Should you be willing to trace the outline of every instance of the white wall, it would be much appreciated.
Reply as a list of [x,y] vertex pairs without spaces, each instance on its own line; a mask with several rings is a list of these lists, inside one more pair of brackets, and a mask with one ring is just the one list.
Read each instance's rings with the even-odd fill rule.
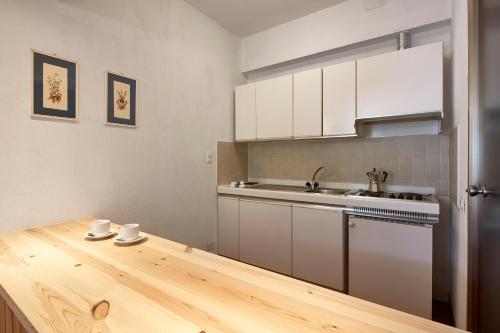
[[[0,116],[0,232],[89,215],[107,217],[120,222],[139,222],[150,232],[202,248],[216,240],[216,164],[206,165],[204,159],[206,149],[216,150],[216,139],[232,140],[233,136],[233,86],[243,81],[239,71],[239,40],[214,22],[181,0],[152,0],[145,6],[141,0],[43,0],[0,0],[0,44],[2,48],[0,55]],[[80,120],[79,124],[51,121],[33,120],[29,118],[30,48],[80,61]],[[139,125],[137,129],[112,128],[104,126],[104,74],[106,70],[125,73],[138,79],[139,99],[138,109]]]
[[[456,195],[459,206],[452,202],[451,209],[451,215],[452,219],[451,230],[451,294],[452,306],[456,323],[458,327],[465,329],[467,314],[467,252],[467,198],[464,191],[468,184],[468,65],[468,13],[467,0],[453,0],[452,39],[453,54],[452,63],[452,111],[451,124],[457,131],[457,153],[456,160],[449,163],[456,163],[457,177]],[[459,204],[463,201],[463,207]]]
[[386,1],[378,1],[350,0],[340,4],[247,37],[242,39],[242,54],[241,71],[246,72],[313,55],[330,50],[339,48],[403,31],[451,19],[451,0],[387,0],[385,5],[380,7],[372,8],[366,6],[367,3],[385,2]]

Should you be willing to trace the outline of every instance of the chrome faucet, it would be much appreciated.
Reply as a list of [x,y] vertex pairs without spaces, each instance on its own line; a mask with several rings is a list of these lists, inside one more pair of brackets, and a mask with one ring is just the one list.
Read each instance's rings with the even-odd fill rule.
[[311,192],[315,192],[319,186],[319,182],[316,181],[316,177],[319,172],[323,170],[326,175],[326,169],[322,166],[318,168],[314,173],[311,181],[306,182],[305,186],[306,184],[307,190],[305,191]]

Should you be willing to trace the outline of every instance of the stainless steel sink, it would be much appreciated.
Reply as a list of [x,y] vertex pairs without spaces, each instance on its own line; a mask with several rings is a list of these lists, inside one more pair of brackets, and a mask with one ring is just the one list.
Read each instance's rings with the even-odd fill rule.
[[279,185],[265,184],[261,184],[256,186],[250,187],[250,189],[258,189],[276,191],[298,192],[307,193],[315,193],[335,195],[343,195],[350,190],[343,189],[321,188],[317,188],[313,191],[300,186],[291,186]]
[[324,188],[321,188],[317,189],[313,190],[315,191],[308,189],[303,192],[312,193],[331,194],[336,194],[341,195],[345,194],[348,190],[344,189],[338,189]]
[[272,191],[277,191],[296,192],[302,192],[304,191],[304,187],[298,186],[276,185],[270,184],[261,184],[254,186],[250,187],[250,189],[258,189]]
[[318,193],[329,194],[344,194],[349,190],[341,189],[329,189],[323,188],[325,189],[319,189]]

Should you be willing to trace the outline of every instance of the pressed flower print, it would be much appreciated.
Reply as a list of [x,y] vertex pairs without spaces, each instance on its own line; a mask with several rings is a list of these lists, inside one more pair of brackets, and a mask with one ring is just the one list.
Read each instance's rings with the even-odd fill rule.
[[130,119],[130,104],[129,100],[130,96],[130,85],[119,81],[113,81],[114,89],[114,117],[122,119]]
[[48,109],[67,110],[68,108],[67,90],[68,82],[68,70],[65,68],[46,63],[43,63],[43,107]]

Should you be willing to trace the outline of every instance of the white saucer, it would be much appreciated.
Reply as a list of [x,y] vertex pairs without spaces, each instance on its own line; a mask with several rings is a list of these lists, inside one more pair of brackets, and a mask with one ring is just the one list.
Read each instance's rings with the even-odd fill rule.
[[108,232],[104,234],[92,234],[92,232],[90,231],[85,233],[84,235],[86,239],[93,240],[100,240],[108,238],[115,235],[116,233],[117,232],[113,229],[110,229],[109,232]]
[[114,243],[118,245],[129,245],[133,244],[138,243],[147,238],[147,236],[142,233],[140,233],[138,237],[138,238],[131,240],[121,240],[119,235],[116,239],[115,237]]

